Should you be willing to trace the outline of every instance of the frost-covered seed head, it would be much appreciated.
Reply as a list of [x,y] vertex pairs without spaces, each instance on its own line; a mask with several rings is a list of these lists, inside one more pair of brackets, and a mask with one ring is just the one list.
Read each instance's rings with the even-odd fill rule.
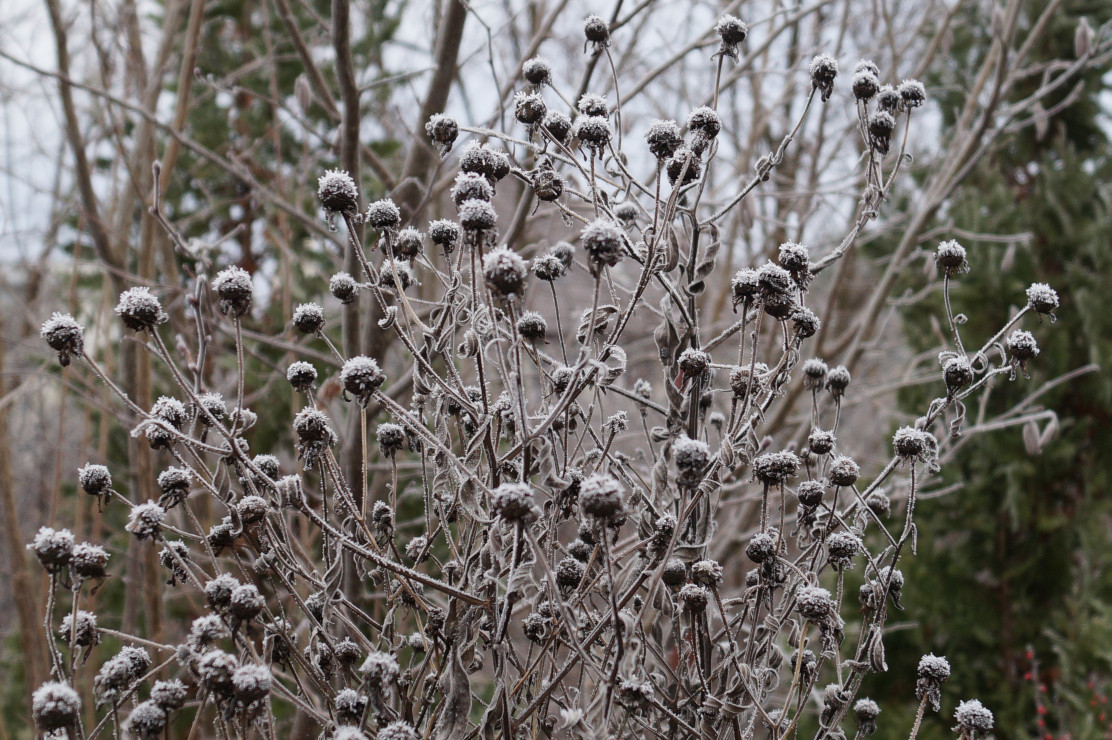
[[225,610],[230,606],[232,593],[242,585],[237,579],[228,574],[220,574],[206,583],[205,588],[206,599],[213,608],[219,611]]
[[236,699],[245,705],[263,699],[269,694],[272,682],[272,676],[270,670],[264,666],[255,664],[245,664],[236,669],[232,676],[232,686]]
[[711,107],[702,106],[691,110],[687,120],[687,126],[692,135],[691,144],[693,150],[698,154],[703,152],[721,131],[722,125],[719,115]]
[[622,508],[621,487],[617,479],[610,475],[601,473],[594,473],[582,481],[580,489],[579,502],[582,513],[587,517],[611,522],[622,514]]
[[165,681],[156,681],[150,690],[150,700],[167,712],[176,711],[184,705],[188,695],[187,687],[182,681],[176,679]]
[[295,391],[300,392],[307,392],[313,389],[318,376],[317,372],[314,366],[308,362],[302,361],[295,361],[288,367],[286,377]]
[[754,299],[759,295],[761,288],[759,276],[756,270],[749,268],[743,268],[737,271],[731,281],[731,285],[734,307],[745,301],[750,301]]
[[850,532],[838,532],[829,536],[827,540],[827,547],[828,557],[835,570],[840,570],[850,566],[853,558],[861,552],[863,546],[860,538]]
[[345,390],[361,401],[368,399],[371,394],[385,383],[387,377],[374,359],[369,357],[360,355],[347,360],[342,367],[340,374],[340,380]]
[[855,64],[854,73],[867,72],[879,77],[880,75],[880,71],[878,65],[873,61],[869,59],[861,59]]
[[895,88],[889,85],[883,85],[877,93],[877,104],[880,111],[892,113],[898,109],[900,102],[900,98],[899,94]]
[[964,247],[954,240],[947,240],[940,243],[935,254],[935,264],[945,274],[951,277],[958,273],[969,272],[969,266],[967,260],[967,253]]
[[451,252],[460,241],[462,236],[462,230],[460,225],[453,221],[445,219],[430,222],[428,232],[431,241],[447,251]]
[[[244,524],[254,524],[264,519],[269,509],[269,505],[265,499],[256,495],[248,495],[239,500],[236,505],[237,511]],[[278,477],[277,476],[270,476],[272,479]]]
[[446,156],[451,149],[459,134],[459,127],[454,118],[438,113],[432,115],[425,125],[425,131],[430,140],[436,147],[442,158]]
[[547,111],[547,107],[543,97],[539,93],[518,92],[514,97],[514,113],[516,120],[523,124],[530,126],[540,123],[543,119]]
[[696,485],[702,480],[704,471],[709,463],[711,455],[709,446],[700,440],[692,439],[683,434],[672,444],[672,452],[678,473],[677,479],[680,484],[689,486]]
[[793,453],[789,451],[764,453],[755,459],[753,463],[754,473],[758,480],[767,485],[782,484],[789,478],[795,475],[799,465],[799,458]]
[[962,355],[948,358],[943,366],[943,375],[948,391],[953,393],[967,386],[972,382],[974,374],[971,362],[967,356]]
[[623,707],[634,710],[643,708],[651,703],[655,693],[652,684],[648,681],[624,677],[619,679],[616,698]]
[[805,387],[812,389],[821,388],[825,382],[826,375],[829,369],[827,363],[819,358],[810,358],[804,362],[802,368]]
[[227,407],[223,397],[220,393],[211,392],[202,394],[197,398],[198,406],[208,412],[207,414],[199,411],[197,417],[200,422],[206,426],[211,426],[210,416],[218,422],[222,421],[227,415]]
[[596,46],[595,48],[608,47],[610,40],[610,32],[608,23],[598,15],[590,14],[584,21],[584,34],[587,42]]
[[496,299],[521,301],[524,297],[526,282],[529,272],[527,263],[518,253],[506,246],[501,246],[488,253],[483,260],[483,272],[485,283]]
[[555,575],[557,584],[563,591],[569,592],[579,587],[585,573],[585,566],[578,560],[573,557],[566,557],[561,560],[557,566]]
[[383,455],[388,456],[392,456],[396,453],[401,450],[406,438],[405,431],[403,427],[397,424],[391,423],[381,423],[376,430],[376,437]]
[[247,314],[251,307],[253,296],[253,285],[250,274],[245,270],[237,266],[231,266],[220,271],[212,281],[212,288],[219,298],[218,309],[224,315],[237,318]]
[[358,725],[361,720],[369,702],[368,697],[350,688],[345,688],[338,692],[333,701],[339,724],[344,725]]
[[[229,632],[223,620],[215,614],[208,614],[194,619],[191,625],[189,640],[198,648],[206,648],[211,646],[219,640],[228,636]],[[223,606],[227,605],[231,590],[239,584],[233,577],[223,574],[206,584],[206,598],[215,608],[218,600]],[[222,578],[231,580],[231,586],[227,588],[227,581],[223,582],[220,588],[224,595],[215,594],[210,588]]]
[[665,168],[669,181],[672,185],[683,185],[693,182],[699,178],[702,172],[702,167],[694,152],[685,147],[680,147],[666,163]]
[[460,169],[466,172],[476,172],[486,177],[494,183],[508,175],[511,168],[509,157],[505,152],[494,148],[487,144],[480,145],[474,142],[460,154]]
[[831,485],[838,486],[850,486],[854,485],[860,476],[860,468],[856,462],[850,457],[843,455],[839,455],[832,460],[828,472],[828,477]]
[[904,427],[897,430],[893,438],[894,451],[900,457],[906,460],[915,460],[924,461],[937,450],[937,441],[931,433],[911,427]]
[[40,335],[47,342],[48,346],[58,354],[60,364],[64,367],[69,364],[71,356],[80,356],[84,351],[83,336],[83,328],[71,315],[55,312],[50,318],[42,324]]
[[778,548],[776,539],[771,533],[758,533],[751,538],[745,549],[747,557],[755,563],[760,564],[775,556]]
[[704,612],[710,600],[709,592],[702,586],[693,583],[689,583],[681,588],[678,593],[678,597],[685,611],[692,614],[696,614]]
[[611,136],[610,124],[604,116],[580,116],[575,120],[572,133],[583,145],[601,154],[610,140]]
[[473,172],[461,172],[456,178],[455,183],[451,191],[452,199],[458,209],[466,200],[475,200],[490,201],[494,196],[494,190],[488,179],[480,174]]
[[551,66],[547,59],[540,57],[535,57],[526,61],[522,67],[522,77],[530,84],[537,87],[551,84],[552,78]]
[[678,359],[678,366],[685,376],[691,378],[696,378],[704,376],[710,370],[711,360],[711,356],[707,352],[693,348],[688,348],[681,353]]
[[1023,330],[1015,330],[1009,336],[1007,340],[1007,348],[1009,353],[1013,359],[1019,362],[1025,362],[1033,358],[1038,355],[1040,351],[1034,336],[1031,332]]
[[1041,314],[1050,314],[1059,307],[1059,297],[1056,291],[1047,284],[1043,283],[1033,283],[1026,291],[1029,304],[1033,310]]
[[520,316],[516,324],[517,330],[523,339],[528,342],[535,343],[544,341],[547,329],[547,324],[545,320],[538,312],[527,311]]
[[685,583],[687,579],[687,573],[685,564],[679,558],[671,558],[666,562],[662,571],[662,582],[666,585],[672,588],[677,588]]
[[866,736],[876,733],[876,726],[875,722],[881,710],[878,704],[873,700],[866,698],[862,698],[855,703],[853,708],[856,720],[859,726],[861,734]]
[[977,734],[991,731],[994,725],[994,714],[977,699],[959,702],[954,714],[957,725],[954,730],[959,730],[971,737],[976,737]]
[[393,246],[393,251],[396,258],[402,260],[412,260],[422,253],[423,249],[423,235],[416,228],[410,227],[406,227],[399,231]]
[[852,80],[852,90],[855,98],[861,101],[867,101],[871,99],[879,92],[880,84],[877,75],[867,70],[859,70],[854,73]]
[[491,512],[497,517],[507,522],[528,525],[537,519],[539,512],[533,504],[533,491],[531,487],[525,484],[517,483],[503,483],[492,492]]
[[596,272],[600,271],[603,265],[613,267],[624,257],[624,233],[619,225],[607,219],[597,219],[585,227],[581,235],[581,243],[588,257],[592,270]]
[[293,311],[292,320],[293,326],[299,331],[305,334],[317,334],[325,327],[325,318],[323,308],[318,304],[310,302],[297,305]]
[[111,489],[112,481],[109,469],[103,465],[88,463],[77,471],[79,484],[84,492],[89,495],[96,496],[105,495]]
[[797,605],[801,616],[812,622],[823,622],[835,613],[835,604],[828,590],[818,587],[801,587],[797,596]]
[[265,606],[265,600],[254,584],[242,584],[233,589],[229,597],[229,609],[233,616],[240,620],[247,621],[253,619],[260,614]]
[[818,90],[823,102],[828,101],[833,91],[833,84],[839,70],[837,60],[827,54],[821,54],[814,57],[811,62],[809,72],[813,89]]
[[497,213],[492,204],[487,201],[475,199],[462,202],[458,212],[461,225],[466,230],[472,232],[486,231],[494,227],[497,220]]
[[329,290],[332,295],[344,305],[352,303],[357,299],[359,290],[359,285],[349,273],[341,271],[331,276],[329,283]]
[[576,109],[581,116],[594,117],[601,117],[606,118],[609,114],[609,107],[604,97],[597,94],[588,92],[581,96],[577,104]]
[[565,274],[566,269],[561,261],[553,255],[547,254],[539,257],[533,260],[532,268],[534,274],[538,279],[549,282],[554,281]]
[[789,241],[780,245],[778,260],[781,267],[789,272],[797,284],[805,284],[810,275],[810,269],[809,250],[804,245]]
[[724,575],[723,567],[717,561],[708,559],[695,562],[692,566],[691,571],[691,578],[694,583],[709,588],[713,588],[722,582]]
[[843,396],[851,381],[851,375],[849,371],[845,366],[840,365],[828,370],[826,387],[835,398],[839,399]]
[[881,156],[889,153],[891,135],[895,127],[895,120],[891,113],[881,109],[873,112],[868,118],[868,129],[872,142],[872,146]]
[[126,327],[134,331],[151,330],[169,319],[168,315],[164,313],[157,297],[150,293],[149,288],[142,286],[138,286],[127,290],[122,293],[114,310],[121,319]]
[[557,258],[566,269],[570,269],[572,265],[576,250],[574,246],[568,242],[562,241],[557,243],[550,249],[550,254]]
[[650,152],[659,160],[666,160],[672,157],[681,146],[683,141],[678,125],[672,120],[657,120],[650,124],[646,131],[645,136]]
[[766,262],[756,270],[759,291],[762,298],[766,300],[785,294],[792,290],[794,283],[791,275],[785,268],[770,262]]
[[128,523],[125,528],[140,540],[156,540],[161,538],[161,524],[166,515],[165,509],[149,499],[146,503],[137,505],[132,508]]
[[151,667],[153,663],[149,653],[145,649],[133,646],[124,646],[119,652],[116,657],[123,661],[126,665],[128,678],[133,681],[140,679]]
[[96,544],[86,542],[77,544],[73,547],[71,559],[69,564],[71,576],[77,581],[106,578],[106,567],[110,556],[105,548]]
[[821,322],[816,314],[805,306],[796,306],[791,314],[792,325],[794,334],[801,339],[809,338],[815,335],[821,326]]
[[917,80],[911,79],[904,79],[896,89],[901,101],[901,107],[906,110],[920,107],[925,103],[926,97],[925,86]]
[[572,124],[570,117],[566,114],[562,112],[554,110],[549,110],[542,120],[541,125],[549,134],[555,140],[566,145],[570,139]]
[[397,659],[389,653],[378,651],[374,651],[369,654],[360,668],[367,684],[379,691],[383,690],[395,683],[400,674],[400,668]]
[[158,475],[157,482],[163,497],[171,504],[180,502],[188,493],[192,478],[192,472],[186,468],[176,467],[170,467]]
[[318,178],[318,197],[327,212],[343,215],[354,215],[358,209],[358,189],[354,181],[346,171],[336,170],[328,170]]
[[232,679],[240,664],[236,657],[220,649],[212,649],[203,654],[197,664],[197,674],[200,685],[207,690],[221,696],[228,696],[233,690]]
[[564,181],[561,175],[553,169],[546,167],[536,170],[531,176],[531,183],[537,198],[543,202],[551,202],[556,200],[562,195],[564,187]]
[[367,736],[358,726],[348,725],[341,725],[336,728],[331,737],[331,740],[368,740]]
[[799,483],[797,490],[797,499],[802,506],[809,507],[817,507],[821,502],[825,491],[825,487],[821,481],[809,480]]
[[818,455],[824,455],[829,453],[833,450],[836,440],[834,433],[826,430],[813,429],[808,438],[808,446],[811,452]]
[[76,620],[76,629],[74,625],[74,616],[72,612],[64,617],[59,628],[58,633],[63,642],[70,644],[71,636],[75,637],[74,646],[82,647],[96,645],[99,641],[99,634],[97,630],[97,618],[95,613],[79,609]]
[[45,734],[56,730],[73,728],[78,723],[81,706],[81,701],[77,692],[66,684],[58,682],[48,682],[36,689],[32,698],[32,717],[39,730]]
[[715,26],[715,30],[721,40],[721,45],[716,55],[728,56],[738,62],[739,56],[738,46],[746,40],[749,30],[747,25],[735,16],[727,14],[720,17]]
[[386,231],[396,229],[401,220],[400,211],[395,203],[389,199],[382,199],[369,204],[365,217],[365,222],[373,228],[380,231]]
[[136,705],[127,719],[127,726],[132,736],[139,740],[157,740],[165,728],[168,720],[166,711],[155,702],[148,700]]
[[944,657],[935,655],[932,653],[921,657],[918,665],[917,672],[918,678],[940,683],[949,678],[951,672],[951,668],[948,660]]

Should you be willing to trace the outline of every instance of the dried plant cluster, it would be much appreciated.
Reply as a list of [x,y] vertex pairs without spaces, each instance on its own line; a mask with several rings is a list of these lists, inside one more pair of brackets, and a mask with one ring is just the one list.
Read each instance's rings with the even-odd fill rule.
[[[969,267],[963,247],[949,240],[936,248],[952,350],[940,356],[939,395],[912,425],[896,430],[879,470],[864,470],[838,443],[841,401],[854,390],[849,372],[807,352],[821,321],[812,293],[879,211],[902,164],[924,86],[913,80],[886,86],[877,65],[862,61],[843,85],[837,60],[822,54],[813,60],[804,117],[731,197],[704,203],[704,186],[725,129],[716,109],[718,90],[680,122],[658,120],[642,132],[655,162],[654,176],[642,182],[626,166],[620,98],[587,94],[567,105],[544,59],[527,62],[510,132],[474,129],[437,114],[424,127],[430,141],[459,173],[451,195],[459,217],[416,225],[389,198],[362,206],[359,184],[341,170],[320,175],[318,196],[330,224],[343,227],[362,272],[331,277],[335,302],[378,306],[380,329],[405,347],[411,366],[403,379],[384,370],[381,357],[345,356],[327,337],[331,300],[297,306],[291,324],[336,359],[334,369],[299,360],[289,365],[286,379],[303,398],[283,450],[255,450],[251,440],[256,414],[244,406],[244,320],[255,298],[251,276],[235,266],[196,276],[191,325],[173,330],[197,338],[189,367],[164,342],[166,315],[157,291],[137,286],[121,295],[115,310],[126,331],[149,352],[170,392],[149,409],[136,407],[86,351],[84,328],[70,315],[54,314],[41,334],[69,372],[91,372],[111,387],[165,465],[157,475],[159,501],[134,502],[114,490],[110,469],[93,463],[78,470],[79,488],[105,505],[129,507],[128,533],[158,551],[170,593],[190,592],[205,609],[172,645],[102,628],[80,597],[113,571],[105,548],[44,527],[30,546],[52,579],[47,615],[54,677],[34,692],[34,720],[43,734],[156,738],[179,724],[208,736],[285,738],[295,717],[311,720],[314,735],[346,740],[495,737],[781,738],[809,729],[817,739],[873,734],[881,708],[858,693],[867,674],[886,671],[883,632],[905,585],[898,560],[915,548],[915,499],[964,422],[964,401],[994,379],[1013,379],[1040,351],[1021,321],[1054,312],[1058,297],[1048,285],[1031,285],[1025,306],[994,336],[968,345],[949,303],[949,284]],[[840,242],[820,253],[787,241],[773,260],[739,269],[730,282],[736,321],[713,334],[701,319],[707,282],[725,251],[718,225],[780,167],[809,110],[818,105],[856,107],[865,176],[856,221]],[[501,240],[497,190],[509,178],[529,186],[542,208],[561,214],[572,236],[531,251]],[[201,381],[213,321],[231,325],[240,377],[228,400]],[[811,395],[809,429],[801,443],[766,437],[761,425],[792,385]],[[930,654],[918,666],[919,715],[938,707],[950,664]],[[718,70],[736,62],[749,28],[729,15],[719,21]],[[992,712],[970,700],[957,707],[955,733],[972,740],[992,730]],[[340,415],[356,415],[361,474],[352,478],[340,461]],[[583,25],[587,51],[610,60],[610,27],[594,15]],[[96,726],[88,727],[76,676],[93,671]],[[370,471],[386,468],[391,482],[377,500],[368,495]],[[406,295],[418,281],[441,286],[435,304]],[[223,518],[209,527],[197,515],[200,498]],[[127,644],[117,655],[100,654],[105,633]],[[342,386],[342,402],[317,392],[325,382]],[[863,585],[847,594],[849,572]],[[470,132],[486,143],[456,141]]]

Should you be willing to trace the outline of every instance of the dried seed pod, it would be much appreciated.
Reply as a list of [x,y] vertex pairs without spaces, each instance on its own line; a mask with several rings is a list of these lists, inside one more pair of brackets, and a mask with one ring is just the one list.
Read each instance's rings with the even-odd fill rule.
[[83,337],[83,328],[71,315],[55,312],[48,320],[43,323],[40,334],[51,349],[58,353],[59,362],[64,367],[69,365],[71,357],[82,355],[84,350]]

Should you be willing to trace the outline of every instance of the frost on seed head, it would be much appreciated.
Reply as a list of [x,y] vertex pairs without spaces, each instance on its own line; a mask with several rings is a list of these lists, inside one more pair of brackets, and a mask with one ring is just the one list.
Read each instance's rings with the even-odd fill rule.
[[31,544],[26,546],[33,551],[41,564],[48,572],[57,573],[69,565],[72,555],[75,541],[74,536],[68,529],[56,530],[45,526],[40,528]]
[[231,266],[220,271],[212,281],[212,288],[219,298],[218,309],[221,313],[233,318],[238,318],[248,313],[252,304],[253,292],[253,284],[250,274],[245,270],[237,266]]
[[72,356],[81,356],[84,350],[83,337],[83,327],[69,314],[56,312],[42,324],[40,335],[51,349],[58,353],[59,362],[64,367],[68,365]]
[[36,689],[32,697],[32,716],[36,725],[42,733],[49,733],[57,730],[70,729],[78,723],[81,706],[80,697],[76,691],[66,684],[58,682],[48,682]]
[[958,724],[953,731],[961,731],[971,739],[976,738],[979,733],[986,733],[992,730],[994,723],[994,714],[978,700],[974,699],[960,702],[955,710],[954,717]]
[[149,287],[139,286],[127,290],[122,293],[114,310],[124,323],[126,327],[134,331],[151,330],[169,319],[168,315],[164,313],[157,297],[150,293]]
[[318,178],[318,197],[322,205],[330,214],[349,215],[354,215],[358,209],[358,188],[348,172],[340,170],[328,170]]
[[483,274],[486,284],[496,299],[508,301],[521,301],[524,297],[526,282],[529,272],[527,262],[516,252],[508,247],[503,246],[497,248],[486,255],[483,260]]
[[819,54],[813,58],[810,65],[809,72],[813,88],[819,92],[823,102],[828,101],[832,94],[834,81],[838,73],[839,69],[837,60],[826,54]]

